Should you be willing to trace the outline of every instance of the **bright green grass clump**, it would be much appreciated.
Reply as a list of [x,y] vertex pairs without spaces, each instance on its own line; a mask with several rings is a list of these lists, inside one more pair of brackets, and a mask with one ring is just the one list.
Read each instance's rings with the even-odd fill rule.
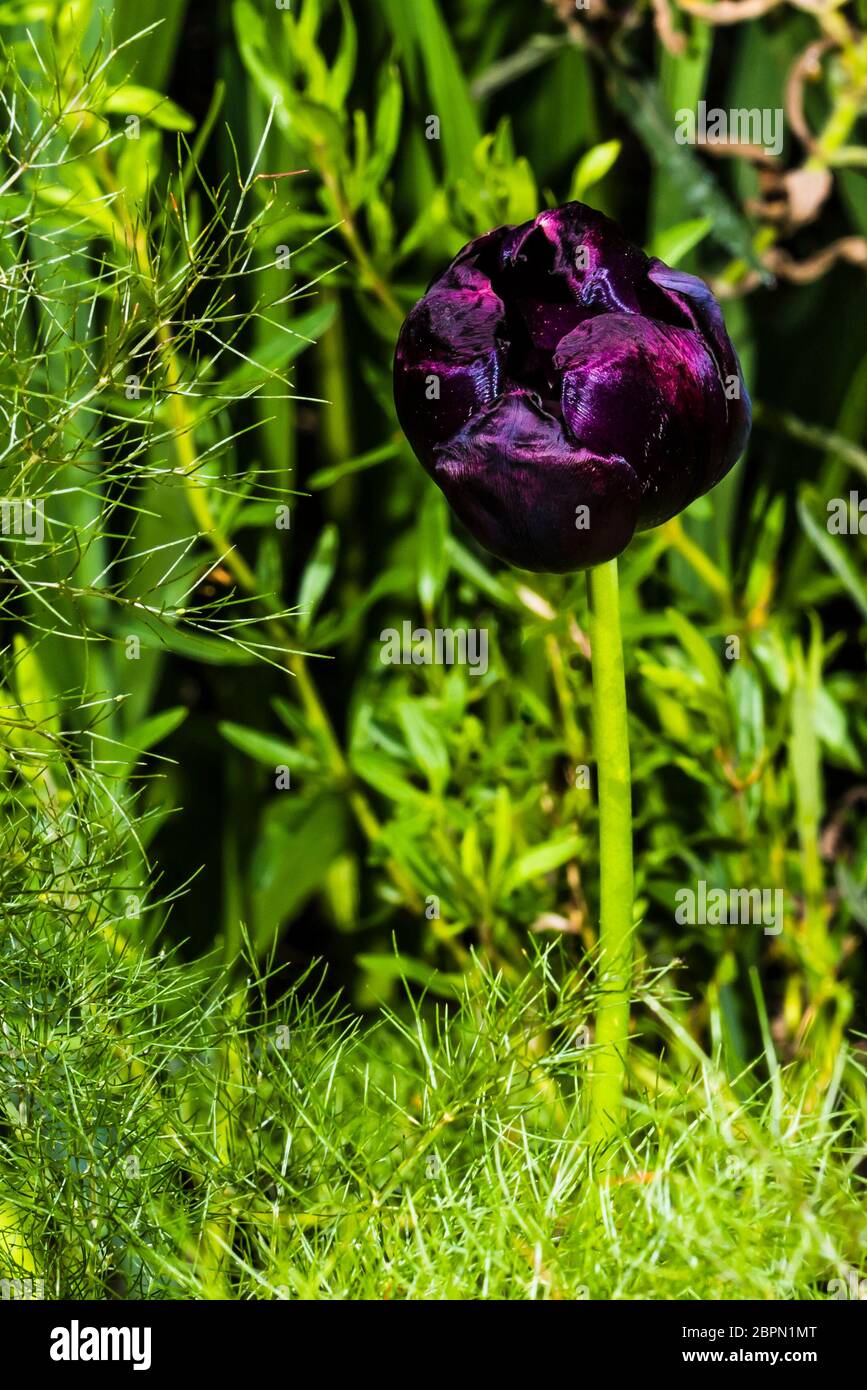
[[[512,989],[481,968],[469,977],[464,998],[453,1005],[410,1004],[371,1027],[342,1015],[310,975],[282,996],[273,978],[232,983],[216,969],[191,967],[124,945],[110,892],[101,898],[97,883],[105,850],[71,834],[83,807],[71,794],[53,827],[70,829],[65,862],[56,833],[16,858],[7,840],[2,886],[13,911],[0,951],[4,1002],[0,1174],[3,1198],[0,1277],[43,1279],[45,1297],[250,1298],[827,1298],[829,1280],[850,1278],[867,1232],[855,1104],[847,1099],[845,1058],[820,1103],[800,1091],[797,1076],[776,1070],[764,1090],[745,1079],[733,1088],[680,1032],[653,982],[636,1012],[644,1028],[671,1029],[670,1061],[637,1050],[628,1135],[601,1184],[589,1170],[583,1101],[587,1059],[582,1022],[592,1005],[554,951],[537,954],[524,981]],[[49,861],[56,865],[52,889],[44,888]]]

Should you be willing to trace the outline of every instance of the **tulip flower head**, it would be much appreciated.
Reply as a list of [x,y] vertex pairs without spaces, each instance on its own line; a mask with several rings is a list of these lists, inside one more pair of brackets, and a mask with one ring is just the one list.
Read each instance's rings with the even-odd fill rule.
[[494,555],[523,569],[563,573],[588,568],[621,554],[636,531],[655,527],[680,512],[728,474],[746,445],[750,429],[750,400],[719,306],[704,281],[654,260],[628,242],[611,220],[575,201],[518,226],[503,226],[469,243],[433,283],[403,322],[393,367],[398,420],[415,452],[471,534]]

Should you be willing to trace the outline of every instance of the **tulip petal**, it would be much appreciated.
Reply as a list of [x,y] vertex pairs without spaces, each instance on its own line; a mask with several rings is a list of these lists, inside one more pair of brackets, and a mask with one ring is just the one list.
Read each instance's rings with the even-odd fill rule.
[[455,434],[477,409],[495,399],[501,388],[501,334],[505,319],[504,308],[486,276],[472,267],[458,266],[447,282],[440,281],[417,303],[403,325],[395,354],[395,399],[399,421],[419,458],[431,468],[433,447]]
[[534,393],[516,390],[499,398],[493,405],[478,413],[455,439],[437,450],[434,477],[458,516],[485,548],[509,563],[532,571],[567,572],[590,567],[620,554],[633,535],[638,515],[640,483],[631,467],[619,456],[575,448],[564,436],[559,421],[544,410]]
[[505,272],[511,271],[514,279],[525,278],[543,298],[555,294],[569,300],[584,315],[607,311],[640,312],[635,286],[642,253],[628,243],[603,215],[575,204],[540,214],[513,238],[505,257]]
[[709,345],[718,366],[726,409],[726,420],[720,449],[713,469],[705,481],[705,491],[714,486],[731,468],[744,451],[751,429],[751,402],[736,352],[727,332],[721,309],[709,287],[699,278],[672,268],[655,258],[650,261],[649,278],[664,290],[672,302],[678,306]]
[[714,360],[699,334],[634,315],[612,314],[586,321],[560,344],[555,360],[563,381],[562,408],[566,433],[580,448],[615,451],[627,460],[641,481],[642,491],[638,529],[656,526],[679,512],[705,490],[706,477],[716,467],[717,439],[726,419],[725,401]]

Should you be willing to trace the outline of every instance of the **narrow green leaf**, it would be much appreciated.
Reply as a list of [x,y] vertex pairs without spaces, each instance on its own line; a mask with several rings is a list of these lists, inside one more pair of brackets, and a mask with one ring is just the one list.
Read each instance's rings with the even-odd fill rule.
[[438,488],[430,486],[425,493],[417,530],[418,538],[417,558],[418,562],[417,583],[419,598],[423,610],[427,615],[432,612],[441,595],[448,575],[449,563],[447,540],[449,530],[448,509],[444,497]]
[[328,525],[323,531],[302,576],[298,597],[299,616],[298,621],[299,633],[303,635],[309,630],[319,605],[333,578],[336,568],[339,540],[339,534],[335,525]]
[[615,139],[597,145],[582,156],[574,172],[570,193],[570,199],[583,200],[587,192],[604,178],[613,167],[621,151],[621,142]]
[[373,192],[379,188],[389,171],[398,145],[403,105],[403,93],[397,69],[391,66],[384,70],[380,80],[380,91],[377,103],[371,154],[362,173],[362,194],[369,198]]
[[[143,35],[124,50],[124,61],[132,58],[136,71],[147,78],[148,83],[156,89],[164,89],[169,80],[176,56],[189,0],[172,0],[172,4],[166,4],[166,0],[113,0],[112,11],[114,40],[119,43],[124,42],[136,34]],[[152,25],[157,26],[147,33],[142,33]]]
[[494,897],[498,893],[512,843],[513,825],[513,812],[509,790],[506,786],[501,784],[497,789],[494,803],[493,824],[493,845],[489,868],[490,891]]
[[195,128],[195,122],[179,105],[150,88],[133,84],[125,84],[109,93],[102,104],[102,112],[135,115],[147,120],[162,129],[188,132]]
[[312,491],[318,491],[327,488],[347,476],[367,469],[397,456],[401,450],[401,444],[396,441],[385,444],[337,464],[328,466],[314,472],[307,480],[306,487]]
[[393,801],[412,803],[420,808],[428,805],[429,797],[408,780],[408,769],[394,759],[374,750],[362,749],[354,749],[351,755],[351,764],[356,773],[384,796]]
[[581,848],[582,842],[578,836],[570,836],[564,839],[549,842],[523,853],[511,866],[504,878],[502,891],[505,898],[522,884],[556,870],[578,854]]
[[709,234],[712,229],[711,219],[702,217],[681,222],[657,233],[654,237],[647,253],[655,257],[674,267]]
[[162,742],[184,723],[189,713],[188,706],[176,706],[152,716],[142,721],[127,732],[124,737],[124,744],[140,753],[144,752]]
[[450,764],[447,747],[439,731],[417,702],[403,699],[398,705],[397,713],[411,753],[417,765],[427,776],[432,792],[438,794],[444,790],[449,778]]
[[386,980],[400,980],[416,984],[437,996],[449,999],[460,998],[463,993],[463,980],[460,975],[441,972],[421,961],[402,955],[363,953],[356,956],[356,962],[361,968]]
[[295,917],[309,897],[324,884],[329,868],[346,849],[349,831],[345,799],[329,792],[311,798],[295,797],[295,793],[287,790],[276,797],[265,810],[256,838],[250,873],[254,941],[258,949],[265,950],[270,946],[277,931]]
[[412,14],[417,44],[420,50],[433,109],[430,113],[440,119],[441,137],[447,170],[452,179],[462,175],[472,177],[474,152],[481,137],[481,132],[456,54],[436,0],[414,0],[408,8]]
[[277,736],[264,733],[230,721],[219,721],[218,726],[219,732],[232,745],[272,771],[279,766],[306,771],[318,770],[318,763],[291,743]]
[[847,549],[847,543],[844,537],[830,534],[826,527],[816,520],[808,506],[809,492],[805,491],[798,499],[797,511],[804,532],[820,554],[830,570],[837,576],[864,617],[867,618],[867,588]]
[[337,55],[328,80],[328,95],[333,106],[340,110],[348,95],[355,72],[357,49],[357,29],[347,0],[339,0],[342,23],[341,39]]
[[692,623],[681,613],[674,609],[667,609],[666,613],[678,638],[709,690],[719,694],[723,694],[723,678],[721,666],[713,647]]

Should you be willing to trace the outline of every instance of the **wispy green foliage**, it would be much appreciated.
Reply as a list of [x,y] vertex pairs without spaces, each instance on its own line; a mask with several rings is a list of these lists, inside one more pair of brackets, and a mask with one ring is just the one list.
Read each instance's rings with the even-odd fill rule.
[[[700,100],[776,106],[797,57],[837,13],[778,12],[731,33],[740,64],[717,61],[714,17],[677,12],[653,49],[648,6],[608,33],[553,4],[304,0],[287,11],[235,0],[211,53],[191,6],[54,0],[2,7],[0,307],[3,682],[0,691],[3,1095],[0,1254],[65,1297],[825,1297],[828,1280],[858,1270],[863,1247],[865,834],[864,535],[830,533],[827,505],[863,484],[867,378],[862,344],[841,328],[865,315],[861,48],[838,28],[806,107],[815,137],[802,162],[840,188],[803,228],[769,212],[752,162],[711,158],[674,141],[672,114]],[[642,957],[634,991],[630,1117],[606,1189],[590,1181],[582,1087],[594,1000],[598,859],[584,579],[517,574],[474,549],[408,452],[394,419],[389,370],[398,323],[427,281],[468,238],[573,195],[621,218],[635,241],[713,281],[759,404],[750,455],[725,484],[680,521],[636,539],[622,567]],[[677,892],[699,884],[780,888],[783,930],[676,920]],[[485,632],[485,666],[383,662],[384,634],[407,626]]]
[[[230,990],[210,962],[196,968],[122,946],[112,913],[110,842],[86,840],[95,811],[81,792],[68,802],[65,825],[80,827],[78,851],[51,902],[40,890],[56,844],[3,876],[4,898],[15,907],[0,956],[7,1000],[0,1059],[5,1104],[0,1155],[4,1181],[0,1236],[6,1278],[44,1279],[46,1297],[247,1298],[820,1298],[858,1267],[866,1219],[845,1128],[855,1119],[838,1090],[840,1068],[818,1112],[799,1091],[768,1087],[745,1107],[715,1065],[690,1042],[683,1071],[661,1068],[648,1053],[636,1058],[640,1082],[632,1102],[633,1154],[615,1185],[601,1190],[589,1177],[580,1098],[592,993],[563,983],[555,952],[534,952],[516,987],[485,970],[460,993],[460,1004],[385,1013],[376,1029],[363,1029],[320,1001],[309,977],[287,995],[259,976]],[[669,1027],[658,981],[647,996],[662,1027]]]

